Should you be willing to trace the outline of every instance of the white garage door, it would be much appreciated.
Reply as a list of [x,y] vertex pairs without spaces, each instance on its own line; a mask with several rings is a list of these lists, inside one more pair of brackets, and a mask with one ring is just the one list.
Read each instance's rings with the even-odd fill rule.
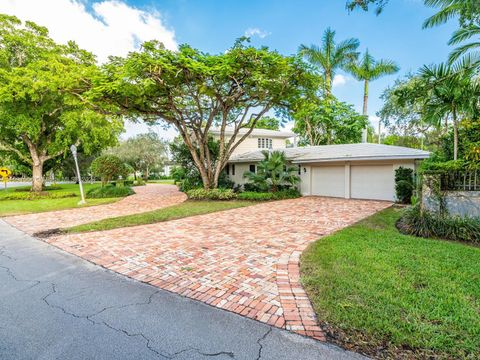
[[361,165],[355,166],[351,165],[351,197],[359,199],[368,199],[385,200],[394,201],[394,176],[393,165]]
[[312,167],[312,195],[324,196],[337,197],[345,197],[345,166],[323,166],[321,167]]

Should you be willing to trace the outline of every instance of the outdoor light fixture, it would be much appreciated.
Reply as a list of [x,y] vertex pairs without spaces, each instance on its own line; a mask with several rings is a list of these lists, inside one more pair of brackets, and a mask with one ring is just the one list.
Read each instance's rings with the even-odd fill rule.
[[85,198],[83,190],[83,186],[80,172],[78,163],[77,154],[77,147],[74,145],[73,144],[70,148],[71,151],[74,158],[76,168],[77,176],[79,183],[81,198],[80,203],[79,201],[78,205],[82,205],[86,204]]

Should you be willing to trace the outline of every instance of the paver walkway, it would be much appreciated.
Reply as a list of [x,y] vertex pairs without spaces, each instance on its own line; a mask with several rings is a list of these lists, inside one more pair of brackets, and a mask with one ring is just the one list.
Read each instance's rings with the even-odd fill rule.
[[46,239],[49,243],[114,271],[172,292],[207,303],[280,328],[284,328],[322,340],[324,335],[317,323],[312,307],[299,281],[299,259],[301,253],[309,243],[389,206],[386,202],[313,197],[265,203],[253,206],[143,226],[117,229],[101,232],[63,235]]
[[176,185],[153,184],[149,184],[145,186],[139,186],[134,188],[135,194],[127,197],[117,202],[103,205],[73,209],[7,217],[5,221],[31,235],[35,233],[52,229],[63,227],[69,227],[113,217],[121,216],[150,211],[169,206],[182,202],[186,200],[186,195],[178,191]]

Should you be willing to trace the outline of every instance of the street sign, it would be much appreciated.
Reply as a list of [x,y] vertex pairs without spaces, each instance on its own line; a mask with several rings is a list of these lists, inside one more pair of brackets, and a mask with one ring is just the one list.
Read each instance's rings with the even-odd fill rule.
[[5,167],[1,167],[3,168],[0,168],[0,176],[2,177],[2,181],[4,182],[5,189],[7,187],[7,183],[9,179],[12,174],[11,170]]

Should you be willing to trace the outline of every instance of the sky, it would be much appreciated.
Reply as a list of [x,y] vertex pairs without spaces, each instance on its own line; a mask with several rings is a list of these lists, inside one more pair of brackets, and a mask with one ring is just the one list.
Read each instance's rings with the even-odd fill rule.
[[[448,40],[456,25],[454,21],[439,27],[423,30],[422,22],[435,11],[424,6],[422,0],[392,0],[380,16],[376,16],[373,11],[367,13],[360,11],[349,13],[345,8],[345,0],[133,0],[0,0],[0,12],[16,16],[23,20],[30,20],[49,28],[52,37],[59,42],[74,40],[82,47],[96,54],[100,63],[104,62],[109,55],[124,55],[138,48],[142,42],[154,39],[162,41],[167,48],[174,50],[181,44],[186,43],[205,52],[220,53],[231,47],[237,37],[246,35],[251,37],[253,46],[266,46],[288,56],[297,52],[300,44],[320,44],[323,31],[329,26],[337,32],[337,42],[352,37],[360,40],[360,51],[368,50],[376,59],[385,58],[393,60],[400,66],[400,73],[374,81],[370,87],[369,115],[373,126],[379,124],[375,115],[382,105],[380,94],[398,78],[416,70],[425,64],[439,63],[446,60],[451,49],[447,44]],[[362,108],[363,85],[341,70],[334,80],[333,94],[343,101],[353,104],[359,113]],[[145,125],[128,123],[123,138],[150,130]],[[158,126],[151,129],[169,140],[175,135],[175,131]]]

